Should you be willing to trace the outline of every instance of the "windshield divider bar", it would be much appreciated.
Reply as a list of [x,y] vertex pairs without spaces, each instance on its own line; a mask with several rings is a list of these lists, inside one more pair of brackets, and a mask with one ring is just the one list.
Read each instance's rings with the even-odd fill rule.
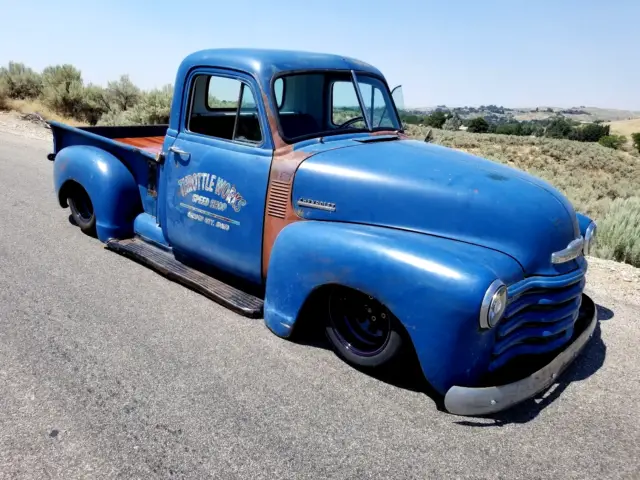
[[370,120],[367,115],[362,95],[357,79],[356,75],[354,70],[351,70],[352,81],[353,81],[357,96],[365,123],[369,132],[373,132],[372,127]]

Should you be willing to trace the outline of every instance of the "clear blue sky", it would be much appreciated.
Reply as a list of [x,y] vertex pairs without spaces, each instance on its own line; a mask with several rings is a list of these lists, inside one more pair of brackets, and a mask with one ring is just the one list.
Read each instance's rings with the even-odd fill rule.
[[372,63],[383,71],[391,85],[402,83],[406,106],[497,104],[507,106],[593,106],[640,110],[640,0],[438,0],[386,0],[267,0],[263,1],[217,0],[110,0],[81,1],[61,0],[0,0],[3,17],[0,30],[0,65],[15,59],[39,70],[50,64],[71,63],[82,69],[84,80],[103,84],[125,72],[144,89],[172,82],[180,59],[194,50],[219,47],[252,47],[285,48],[345,54]]

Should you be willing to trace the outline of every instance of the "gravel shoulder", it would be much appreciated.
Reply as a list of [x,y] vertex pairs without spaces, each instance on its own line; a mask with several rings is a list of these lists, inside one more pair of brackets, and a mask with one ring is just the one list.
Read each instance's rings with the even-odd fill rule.
[[67,212],[56,205],[47,153],[51,151],[50,134],[41,126],[21,121],[16,114],[0,113],[0,479],[9,478],[266,478],[511,478],[640,478],[640,360],[640,270],[627,265],[591,258],[587,290],[597,303],[600,323],[587,349],[548,392],[505,413],[489,418],[458,417],[439,411],[430,397],[419,391],[409,374],[391,378],[374,378],[350,368],[325,349],[277,338],[259,321],[239,317],[203,297],[105,249],[69,223]]

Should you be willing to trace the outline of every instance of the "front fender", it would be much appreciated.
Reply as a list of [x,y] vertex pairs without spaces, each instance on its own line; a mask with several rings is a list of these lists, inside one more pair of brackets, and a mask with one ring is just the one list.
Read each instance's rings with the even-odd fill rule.
[[105,243],[109,238],[125,238],[133,235],[133,222],[136,214],[142,211],[140,196],[134,177],[124,164],[112,154],[94,146],[77,145],[66,147],[59,151],[55,157],[53,177],[55,190],[60,204],[63,208],[67,206],[66,196],[70,187],[74,182],[82,186],[87,192],[91,199],[96,217],[96,229],[98,238]]
[[488,286],[498,277],[508,284],[523,279],[523,272],[519,264],[509,256],[486,248],[442,238],[387,228],[332,222],[309,221],[293,223],[284,229],[274,243],[267,276],[265,304],[265,322],[274,333],[285,338],[290,335],[305,301],[314,290],[324,285],[339,284],[353,288],[373,296],[386,305],[402,323],[413,343],[425,376],[435,389],[443,393],[452,385],[467,383],[486,368],[494,338],[493,331],[480,331],[478,318],[482,299]]

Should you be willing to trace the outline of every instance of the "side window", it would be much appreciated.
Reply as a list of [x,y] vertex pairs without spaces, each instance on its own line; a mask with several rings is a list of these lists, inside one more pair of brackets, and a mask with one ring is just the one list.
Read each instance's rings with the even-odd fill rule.
[[283,78],[277,78],[274,83],[274,91],[276,103],[276,107],[279,109],[282,108],[284,100],[284,82]]
[[200,75],[194,78],[191,89],[191,104],[188,121],[188,130],[195,133],[227,140],[259,144],[262,139],[257,107],[253,94],[249,86],[240,80],[220,76]]
[[335,126],[339,126],[350,120],[361,118],[352,122],[348,125],[354,128],[366,128],[359,103],[356,91],[352,82],[348,81],[337,81],[333,83],[331,92],[332,104],[331,121]]

